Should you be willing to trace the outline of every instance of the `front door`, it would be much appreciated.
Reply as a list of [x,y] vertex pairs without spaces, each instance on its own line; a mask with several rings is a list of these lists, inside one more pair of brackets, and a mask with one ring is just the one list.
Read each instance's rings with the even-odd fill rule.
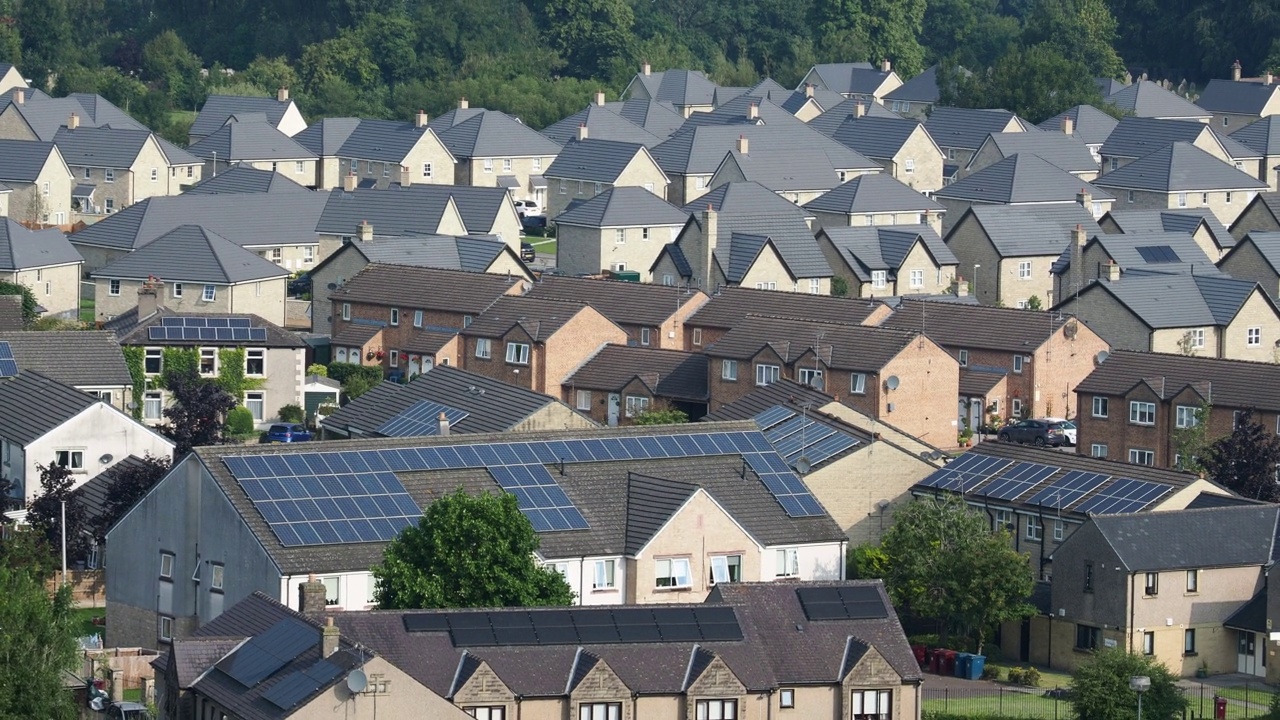
[[1257,634],[1249,631],[1238,631],[1238,663],[1237,672],[1258,676],[1265,676],[1266,672],[1265,667],[1259,659],[1258,654]]
[[969,428],[976,434],[983,423],[983,414],[984,402],[982,398],[971,398],[969,412]]
[[618,423],[621,398],[619,394],[611,392],[608,396],[608,426],[616,426]]

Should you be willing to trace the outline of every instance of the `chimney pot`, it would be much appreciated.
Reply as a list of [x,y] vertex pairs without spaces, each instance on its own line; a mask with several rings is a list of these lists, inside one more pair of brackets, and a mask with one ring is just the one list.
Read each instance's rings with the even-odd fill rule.
[[357,177],[354,170],[343,177],[342,182],[343,190],[347,192],[352,192],[356,189],[357,181]]
[[371,241],[373,237],[373,227],[366,219],[357,226],[359,240],[363,242]]
[[588,128],[584,122],[578,127],[576,136],[578,141],[584,141],[588,139],[589,133]]
[[598,90],[595,94],[595,102],[596,106],[603,107],[606,103],[606,99],[605,94],[602,90]]
[[322,647],[321,651],[322,657],[328,657],[334,654],[338,649],[340,636],[340,632],[332,617],[325,617],[325,624],[322,629]]
[[438,418],[439,436],[446,436],[450,435],[451,427],[445,412],[440,412]]
[[277,98],[278,102],[285,102],[289,101],[289,87],[279,87],[277,93]]
[[1063,133],[1069,136],[1074,134],[1074,119],[1069,116],[1063,117],[1062,127]]
[[137,311],[137,317],[141,319],[149,317],[155,314],[158,310],[160,306],[160,294],[164,286],[162,282],[149,280],[141,286],[138,292]]
[[462,97],[459,101],[458,106],[459,109],[469,109],[469,102],[466,97]]
[[415,115],[414,120],[414,124],[416,128],[423,128],[427,126],[429,121],[429,116],[423,109],[419,109]]
[[1231,76],[1233,81],[1240,81],[1241,79],[1242,67],[1238,59],[1231,65]]
[[745,135],[740,135],[740,136],[737,142],[737,152],[744,155],[749,154],[749,142]]

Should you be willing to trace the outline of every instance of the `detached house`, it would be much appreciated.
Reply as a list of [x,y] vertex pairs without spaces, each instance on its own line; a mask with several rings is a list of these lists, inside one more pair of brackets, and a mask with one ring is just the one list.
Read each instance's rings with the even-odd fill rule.
[[[649,271],[662,249],[676,238],[690,215],[671,205],[650,191],[637,187],[617,187],[606,190],[587,201],[573,203],[568,210],[554,217],[557,237],[556,264],[559,269],[571,275],[634,271],[640,273],[642,281],[658,281],[650,277]],[[674,277],[662,278],[664,284],[674,284]]]
[[685,322],[708,301],[705,292],[685,286],[681,287],[617,281],[544,275],[537,282],[531,283],[524,297],[572,301],[586,303],[625,331],[627,345],[665,349],[684,349]]
[[194,145],[230,122],[253,120],[265,121],[285,135],[291,137],[306,129],[307,125],[296,105],[290,98],[288,88],[280,88],[275,98],[219,95],[211,95],[207,97],[189,132],[189,144]]
[[525,125],[515,118],[502,112],[470,107],[463,98],[456,108],[428,123],[455,159],[454,184],[476,187],[499,187],[506,190],[515,198],[538,198],[546,189],[543,173],[562,149],[557,143]]
[[633,419],[647,411],[667,407],[683,411],[692,421],[706,414],[708,371],[708,359],[706,355],[681,351],[618,345],[604,345],[562,382],[562,400],[593,421],[603,425],[630,424]]
[[1128,273],[1149,274],[1218,274],[1213,257],[1206,254],[1191,234],[1183,232],[1129,234],[1098,234],[1088,238],[1082,229],[1075,232],[1071,243],[1051,269],[1054,279],[1054,297],[1066,301],[1076,292],[1099,278],[1121,277]]
[[1185,233],[1191,235],[1201,250],[1211,259],[1220,258],[1236,244],[1236,240],[1212,211],[1206,208],[1166,209],[1138,210],[1122,207],[1103,216],[1098,223],[1100,228],[1107,233],[1139,234],[1154,233]]
[[1053,132],[1060,132],[1084,143],[1093,157],[1095,164],[1101,165],[1102,159],[1100,150],[1120,121],[1091,105],[1077,105],[1041,123],[1038,127],[1042,130]]
[[53,141],[73,174],[75,185],[72,194],[79,215],[101,215],[113,213],[147,197],[176,195],[202,179],[202,160],[147,131],[126,129],[79,127],[73,118],[71,126],[59,130]]
[[944,169],[944,182],[955,177],[956,172],[968,163],[988,136],[993,133],[1016,132],[1027,132],[1033,127],[1010,111],[1003,110],[936,107],[925,122],[925,128],[933,140],[946,155],[946,163],[951,169]]
[[902,86],[903,82],[892,68],[891,63],[885,59],[877,69],[866,63],[831,63],[814,65],[797,86],[798,91],[808,85],[840,94],[847,98],[863,101],[873,101],[882,104],[886,95]]
[[933,228],[927,225],[904,225],[876,227],[851,227],[827,226],[818,232],[817,239],[835,277],[842,278],[847,285],[849,296],[859,298],[916,294],[940,294],[951,291],[956,282],[958,261]]
[[1189,143],[1227,164],[1262,180],[1257,168],[1263,153],[1209,125],[1181,120],[1165,120],[1137,117],[1124,117],[1115,128],[1100,149],[1103,173],[1114,171],[1178,142]]
[[1274,83],[1275,77],[1269,72],[1257,81],[1240,79],[1238,65],[1233,71],[1233,79],[1210,79],[1195,104],[1213,114],[1213,125],[1222,127],[1225,132],[1231,132],[1238,128],[1280,113],[1280,84]]
[[1212,117],[1211,113],[1156,83],[1148,80],[1139,80],[1105,97],[1103,101],[1114,106],[1120,110],[1138,117],[1172,120],[1184,120],[1208,123]]
[[645,146],[640,144],[587,138],[585,131],[580,131],[576,140],[568,142],[544,173],[551,193],[545,199],[545,215],[554,220],[573,203],[592,199],[606,190],[625,187],[643,189],[659,199],[665,198],[669,179]]
[[67,225],[71,214],[73,179],[72,172],[54,143],[29,140],[0,140],[0,182],[9,189],[0,203],[7,208],[7,216],[21,222],[48,225]]
[[936,231],[941,228],[945,207],[887,174],[880,173],[859,176],[804,204],[804,208],[815,216],[816,225],[823,227],[929,224]]
[[890,176],[920,193],[929,195],[943,187],[943,168],[945,156],[920,121],[870,115],[847,119],[837,128],[832,136],[835,140],[879,163]]
[[1207,207],[1225,224],[1232,223],[1257,192],[1266,190],[1267,185],[1249,174],[1226,163],[1195,146],[1185,142],[1177,142],[1118,169],[1108,172],[1093,182],[1095,186],[1109,190],[1117,196],[1116,204],[1142,208],[1172,208]]
[[30,88],[28,84],[14,64],[6,63],[0,63],[0,94],[4,94],[15,88],[20,89]]
[[883,102],[893,112],[912,118],[927,118],[937,104],[940,98],[940,92],[937,81],[938,65],[933,65],[906,81],[901,85],[883,96]]
[[1234,278],[1256,282],[1269,294],[1275,297],[1280,297],[1280,232],[1255,232],[1248,233],[1216,263],[1219,269]]
[[302,183],[322,189],[341,187],[346,177],[354,176],[358,183],[384,188],[391,184],[453,184],[456,160],[429,126],[426,114],[419,111],[411,122],[350,118],[327,118],[319,121],[296,135],[293,140],[319,157],[316,177]]
[[100,96],[86,93],[73,93],[65,97],[53,98],[36,89],[17,89],[0,97],[0,137],[7,139],[52,142],[60,129],[74,125],[82,127],[106,127],[151,132],[148,128],[121,109]]
[[1230,224],[1231,235],[1238,240],[1248,233],[1255,231],[1273,231],[1280,230],[1280,193],[1274,192],[1260,192],[1254,196],[1252,200],[1247,203],[1234,222]]
[[1044,132],[1004,132],[990,134],[976,152],[972,160],[960,170],[959,178],[969,175],[1004,159],[1019,154],[1034,155],[1084,181],[1093,181],[1099,174],[1099,162],[1084,143],[1064,133]]
[[[581,128],[587,128],[588,136],[596,139],[639,144],[650,147],[661,143],[669,133],[660,135],[647,129],[642,125],[618,113],[620,103],[606,103],[603,91],[595,93],[594,101],[584,109],[550,125],[542,130],[542,134],[563,145],[577,138]],[[682,123],[683,118],[677,117],[676,128]]]
[[668,103],[685,118],[696,112],[707,112],[714,109],[718,86],[700,71],[680,69],[653,72],[649,64],[644,62],[640,71],[623,90],[622,97],[632,100],[644,100]]
[[1033,206],[1048,207],[1073,204],[1083,207],[1095,220],[1111,209],[1115,196],[1095,184],[1091,184],[1034,154],[1017,154],[999,161],[944,187],[933,196],[946,207],[947,213],[943,220],[944,231],[949,231],[962,216],[967,208],[994,204],[1027,208]]
[[78,317],[80,307],[81,273],[84,260],[62,232],[55,228],[33,231],[8,218],[0,219],[0,281],[21,285],[29,288],[45,315],[72,318]]
[[1257,165],[1257,178],[1267,184],[1269,191],[1274,192],[1280,189],[1280,173],[1277,169],[1280,165],[1280,115],[1273,115],[1233,131],[1229,138],[1246,147],[1261,158]]
[[189,147],[189,152],[204,161],[206,174],[214,175],[233,166],[244,164],[258,169],[269,170],[293,178],[300,184],[311,186],[315,182],[318,156],[265,121],[255,120],[229,123]]
[[607,102],[604,107],[660,138],[668,138],[683,126],[686,118],[670,102],[635,97],[624,101]]
[[879,173],[881,167],[867,158],[853,161],[841,169],[836,169],[829,155],[821,148],[790,145],[773,145],[766,140],[752,148],[744,135],[726,155],[709,182],[708,187],[713,188],[732,182],[754,182],[767,188],[793,203],[804,204],[827,192],[845,180],[867,173]]

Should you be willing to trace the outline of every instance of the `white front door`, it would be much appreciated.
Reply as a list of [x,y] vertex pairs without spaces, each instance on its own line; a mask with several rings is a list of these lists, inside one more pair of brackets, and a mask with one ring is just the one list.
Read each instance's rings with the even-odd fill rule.
[[1256,633],[1247,631],[1237,631],[1238,635],[1237,672],[1256,676],[1265,677],[1266,673],[1265,662],[1259,650],[1265,648],[1265,643],[1258,643]]
[[621,399],[619,394],[611,392],[608,396],[608,426],[616,426],[618,423]]

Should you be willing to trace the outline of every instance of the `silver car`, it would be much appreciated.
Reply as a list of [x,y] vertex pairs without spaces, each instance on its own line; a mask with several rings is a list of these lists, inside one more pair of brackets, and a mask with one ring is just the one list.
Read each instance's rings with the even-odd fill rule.
[[1047,423],[1055,423],[1059,424],[1064,432],[1066,440],[1066,444],[1071,447],[1075,447],[1077,443],[1077,427],[1074,422],[1063,418],[1058,418],[1048,417],[1039,419]]

